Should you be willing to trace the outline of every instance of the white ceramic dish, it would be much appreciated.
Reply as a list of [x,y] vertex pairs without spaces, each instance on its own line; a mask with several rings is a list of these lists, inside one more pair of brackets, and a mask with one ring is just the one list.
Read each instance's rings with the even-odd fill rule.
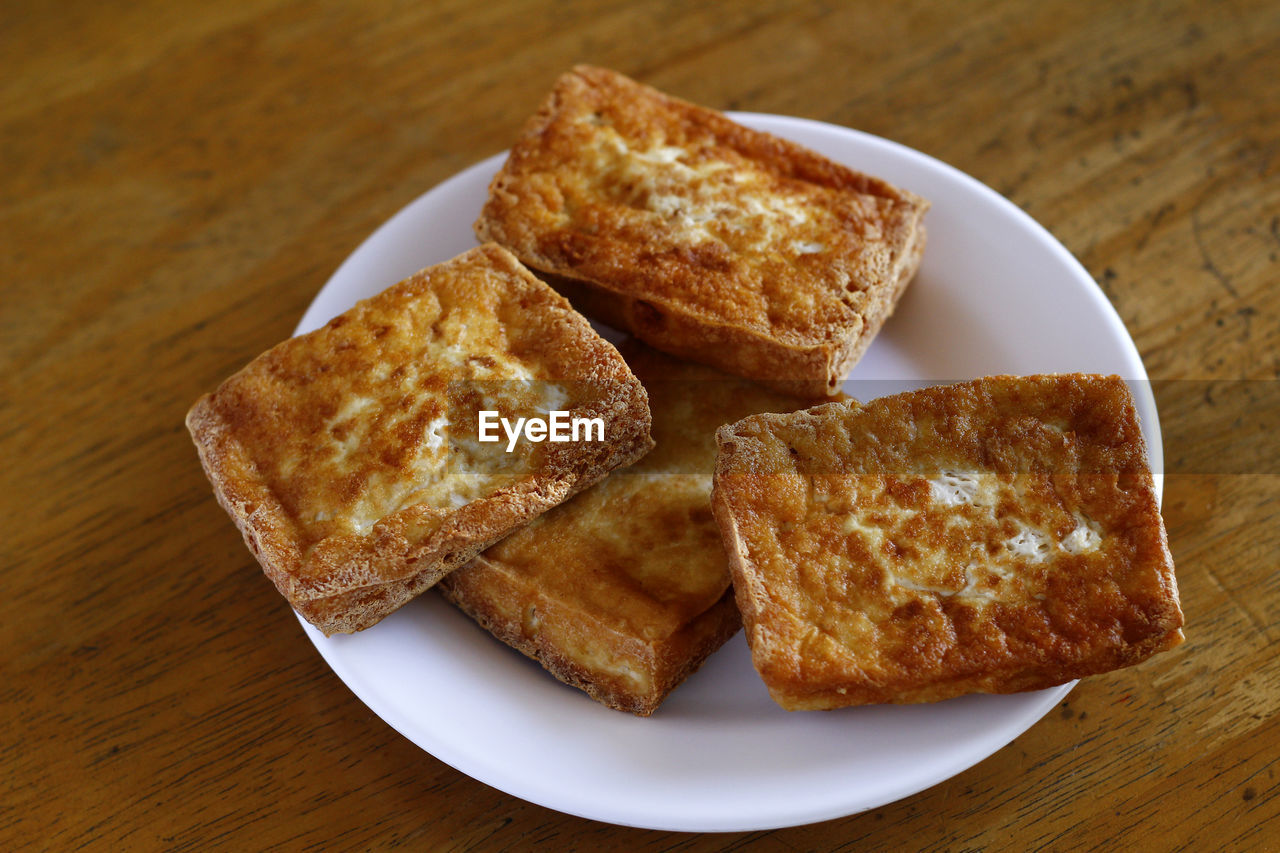
[[[482,782],[550,808],[603,821],[668,830],[721,831],[771,828],[825,820],[880,806],[932,786],[989,756],[1035,723],[1070,691],[1072,685],[1012,696],[970,696],[933,705],[855,708],[832,712],[788,713],[775,706],[755,673],[741,634],[718,652],[648,720],[605,709],[491,638],[433,594],[427,594],[365,633],[327,638],[304,623],[305,630],[337,675],[381,718],[423,749]],[[931,200],[928,249],[917,279],[851,378],[847,390],[862,399],[907,387],[992,374],[1080,371],[1114,373],[1133,380],[1155,472],[1162,469],[1156,409],[1137,350],[1104,294],[1067,250],[1020,209],[977,181],[930,157],[877,137],[812,121],[756,114],[736,114],[744,123],[800,142],[838,161],[889,180]],[[409,204],[364,242],[321,290],[297,329],[307,331],[424,266],[446,259],[476,244],[471,229],[501,155],[467,169]]]

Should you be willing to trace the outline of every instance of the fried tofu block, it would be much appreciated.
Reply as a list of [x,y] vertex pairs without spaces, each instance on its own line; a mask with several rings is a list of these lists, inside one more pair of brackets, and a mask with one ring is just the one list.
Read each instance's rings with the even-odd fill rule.
[[1183,641],[1175,573],[1132,398],[1121,378],[1084,375],[1000,376],[886,397],[868,403],[826,404],[797,414],[753,416],[719,430],[714,500],[755,665],[777,703],[788,709],[824,709],[850,705],[936,701],[971,692],[1002,693],[1032,690],[1131,665]]
[[700,366],[681,363],[630,341],[620,348],[650,394],[656,449],[634,466],[614,473],[600,484],[542,516],[489,549],[469,565],[447,576],[437,589],[502,641],[538,660],[554,675],[611,707],[645,716],[741,626],[729,583],[729,570],[709,505],[716,428],[745,414],[763,411],[789,411],[812,402],[780,394]]
[[736,124],[721,113],[662,94],[612,71],[582,66],[563,76],[520,135],[491,187],[475,233],[510,248],[524,263],[543,273],[584,312],[667,352],[796,393],[833,395],[888,317],[919,264],[925,243],[922,221],[928,202],[876,178],[846,168],[792,142]]
[[[619,356],[560,295],[536,279],[505,250],[489,244],[427,269],[358,304],[316,331],[285,341],[262,355],[193,406],[186,421],[215,494],[240,530],[264,571],[297,612],[326,633],[359,631],[380,620],[501,537],[650,450],[648,395]],[[488,409],[512,419],[555,409],[602,420],[604,440],[551,443],[522,441],[509,453],[506,441],[479,441],[479,411]]]

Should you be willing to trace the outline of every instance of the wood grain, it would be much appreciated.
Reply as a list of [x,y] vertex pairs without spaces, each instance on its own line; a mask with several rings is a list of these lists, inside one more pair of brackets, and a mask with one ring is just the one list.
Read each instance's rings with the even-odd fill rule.
[[[1214,3],[978,0],[962,3],[599,3],[532,0],[343,3],[254,0],[237,4],[16,2],[0,8],[0,283],[0,424],[6,593],[0,605],[0,847],[59,849],[349,848],[683,850],[740,849],[1275,849],[1280,843],[1280,664],[1280,461],[1274,429],[1280,416],[1280,181],[1280,6],[1271,0]],[[1097,279],[1135,337],[1161,402],[1168,465],[1164,509],[1189,623],[1187,644],[1140,667],[1083,682],[1060,707],[1005,749],[945,783],[874,812],[777,832],[700,836],[626,829],[558,814],[487,788],[418,750],[364,708],[318,658],[210,495],[181,422],[192,400],[291,330],[319,286],[366,235],[400,207],[458,169],[502,149],[556,75],[578,60],[603,64],[709,106],[814,117],[889,137],[951,163],[1004,193],[1048,227]]]

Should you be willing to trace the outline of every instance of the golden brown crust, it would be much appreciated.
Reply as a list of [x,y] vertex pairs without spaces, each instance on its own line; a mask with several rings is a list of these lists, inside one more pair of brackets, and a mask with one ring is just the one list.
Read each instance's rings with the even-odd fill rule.
[[[651,449],[647,395],[620,357],[561,296],[537,280],[502,248],[488,244],[418,273],[352,308],[316,331],[284,342],[259,357],[193,406],[186,421],[215,492],[268,576],[296,610],[325,633],[358,631],[378,621],[501,537]],[[476,435],[478,409],[494,408],[506,416],[527,416],[551,404],[578,417],[604,419],[606,441],[520,444],[508,454],[505,441],[480,443]]]
[[715,456],[715,429],[726,421],[759,411],[790,411],[809,401],[779,394],[699,366],[678,362],[628,340],[619,347],[651,396],[655,450],[639,462],[532,522],[441,582],[441,592],[501,640],[542,663],[552,674],[613,708],[648,716],[679,683],[739,628],[740,622],[732,597],[727,564],[710,508],[711,472]]
[[580,66],[562,77],[541,109],[529,120],[493,183],[475,233],[507,246],[527,264],[572,286],[571,298],[589,314],[632,333],[659,349],[740,375],[816,395],[833,393],[882,325],[918,266],[925,242],[921,220],[929,203],[881,180],[850,170],[794,143],[741,126],[717,112],[666,95],[605,69]]
[[864,405],[833,403],[788,416],[758,415],[720,429],[713,507],[724,538],[753,659],[776,701],[788,709],[829,708],[866,703],[935,701],[970,692],[1003,693],[1037,689],[1139,662],[1182,641],[1176,580],[1132,397],[1118,377],[1064,376],[996,377],[883,398]]
[[[558,680],[578,688],[609,708],[649,717],[670,692],[701,666],[708,657],[742,627],[732,590],[726,590],[713,605],[674,634],[654,642],[621,631],[595,614],[545,596],[518,576],[479,559],[448,576],[437,587],[443,596],[501,641],[538,662]],[[592,649],[590,656],[583,656],[583,647]],[[475,570],[485,564],[487,572]]]

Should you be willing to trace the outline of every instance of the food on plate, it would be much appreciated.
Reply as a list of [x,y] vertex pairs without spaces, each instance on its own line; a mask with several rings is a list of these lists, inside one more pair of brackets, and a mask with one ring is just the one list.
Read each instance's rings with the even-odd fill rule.
[[480,238],[501,243],[563,291],[581,310],[662,350],[797,393],[833,394],[890,315],[920,262],[926,239],[922,219],[929,203],[882,180],[847,168],[795,143],[739,125],[718,112],[673,98],[609,70],[580,66],[560,78],[547,100],[524,128],[494,181],[475,229]]
[[999,376],[885,397],[866,403],[830,403],[792,414],[752,416],[719,429],[713,506],[723,534],[754,664],[777,702],[787,709],[821,709],[872,703],[933,701],[972,692],[1006,693],[1040,688],[1134,664],[1182,642],[1182,620],[1172,561],[1133,400],[1120,378],[1071,374],[1022,377]]
[[[647,395],[620,356],[568,303],[497,246],[484,245],[422,271],[351,308],[316,331],[285,341],[257,358],[193,406],[186,420],[213,489],[267,575],[299,614],[326,633],[358,631],[376,623],[495,541],[651,449]],[[512,421],[561,412],[601,428],[579,431],[578,440],[482,440],[481,418],[484,411]]]
[[746,415],[764,411],[790,411],[813,402],[774,392],[744,380],[674,359],[628,340],[619,348],[650,394],[656,449],[631,467],[616,471],[601,483],[538,518],[442,580],[438,589],[499,639],[541,662],[551,673],[608,706],[641,715],[651,714],[668,694],[741,627],[729,580],[729,569],[709,504],[717,426]]

